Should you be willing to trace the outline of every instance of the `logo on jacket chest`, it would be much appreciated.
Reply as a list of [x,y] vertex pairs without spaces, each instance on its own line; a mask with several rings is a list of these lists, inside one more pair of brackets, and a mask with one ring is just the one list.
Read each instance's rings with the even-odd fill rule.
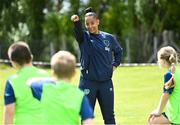
[[106,51],[110,51],[110,42],[107,40],[103,40],[104,46],[105,44],[105,49]]

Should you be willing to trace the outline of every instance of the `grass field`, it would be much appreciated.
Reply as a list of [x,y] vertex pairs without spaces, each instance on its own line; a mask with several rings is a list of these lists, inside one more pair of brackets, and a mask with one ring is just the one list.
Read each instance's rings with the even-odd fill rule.
[[[155,108],[158,103],[161,94],[163,81],[163,71],[156,66],[146,66],[141,67],[120,67],[115,70],[113,77],[114,84],[115,98],[115,112],[116,120],[117,124],[122,125],[129,124],[133,125],[138,124],[147,124],[147,118],[149,113]],[[15,72],[13,69],[5,66],[0,65],[0,124],[2,123],[3,101],[3,94],[5,82],[8,77],[9,76]],[[101,114],[99,107],[98,102],[96,102],[95,115],[95,124],[103,124],[103,122]],[[76,75],[73,80],[73,84],[77,85],[79,81],[79,69],[77,69],[77,71]]]

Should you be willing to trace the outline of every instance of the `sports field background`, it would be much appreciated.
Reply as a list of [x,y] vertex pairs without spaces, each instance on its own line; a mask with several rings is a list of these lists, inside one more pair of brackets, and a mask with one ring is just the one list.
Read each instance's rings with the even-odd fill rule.
[[[114,84],[115,98],[115,113],[117,124],[123,125],[128,124],[133,124],[131,125],[140,124],[147,124],[147,118],[149,113],[155,108],[158,103],[162,91],[163,79],[163,70],[156,66],[144,66],[138,67],[118,67],[115,71],[113,77]],[[8,77],[15,72],[15,70],[9,67],[2,65],[0,65],[0,124],[2,123],[3,103],[3,94],[5,82]],[[101,114],[98,103],[96,101],[95,117],[94,122],[95,120],[95,124],[103,124],[103,122]],[[78,85],[79,79],[79,69],[77,69],[77,71],[76,75],[73,80],[73,84]]]

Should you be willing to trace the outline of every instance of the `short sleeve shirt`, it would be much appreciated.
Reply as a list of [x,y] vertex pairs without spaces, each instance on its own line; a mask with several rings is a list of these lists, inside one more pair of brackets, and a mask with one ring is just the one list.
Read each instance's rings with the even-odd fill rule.
[[[171,71],[167,71],[164,75],[164,84],[170,80],[172,76],[172,75]],[[166,89],[164,85],[163,89],[163,93],[167,93],[171,94],[173,91],[174,87]]]

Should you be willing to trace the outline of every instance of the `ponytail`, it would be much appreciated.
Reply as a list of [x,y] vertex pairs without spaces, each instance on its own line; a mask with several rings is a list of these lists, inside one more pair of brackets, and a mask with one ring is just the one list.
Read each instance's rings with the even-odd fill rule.
[[161,60],[162,59],[166,61],[167,61],[168,64],[171,65],[174,63],[174,64],[178,63],[178,60],[177,53],[174,48],[170,46],[168,46],[161,48],[158,52],[158,54]]
[[84,12],[86,14],[90,12],[94,12],[92,8],[93,7],[89,7],[85,9]]
[[175,64],[173,62],[171,65],[171,71],[173,75],[175,71]]
[[92,16],[96,18],[97,18],[97,16],[93,9],[91,8],[93,7],[89,7],[84,10],[85,16],[85,17]]
[[177,62],[176,55],[172,54],[169,56],[169,61],[171,65]]

